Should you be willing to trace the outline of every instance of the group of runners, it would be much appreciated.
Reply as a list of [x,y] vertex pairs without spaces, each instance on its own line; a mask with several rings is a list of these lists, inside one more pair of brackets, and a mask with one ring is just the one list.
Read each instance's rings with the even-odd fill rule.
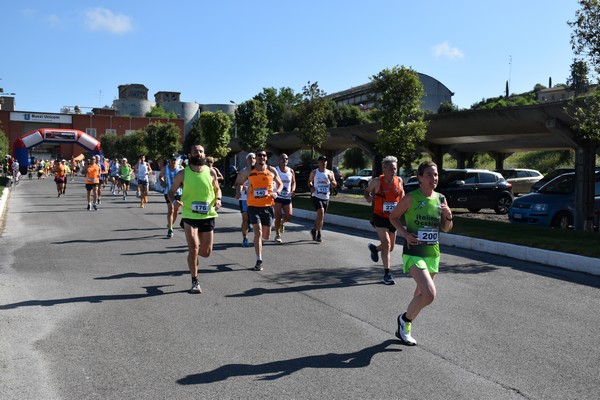
[[[377,233],[379,244],[368,243],[368,248],[372,262],[379,262],[380,255],[384,270],[383,283],[390,286],[395,283],[391,273],[391,257],[398,234],[403,238],[403,272],[410,274],[416,283],[414,295],[405,312],[398,315],[396,336],[407,345],[417,344],[411,333],[412,322],[424,307],[432,303],[436,296],[435,280],[440,260],[439,233],[451,231],[453,222],[452,214],[444,196],[434,191],[438,182],[437,165],[431,161],[420,164],[417,172],[420,188],[405,195],[402,180],[396,175],[398,159],[389,155],[382,160],[382,174],[372,179],[364,193],[365,200],[373,205],[372,223]],[[159,178],[167,206],[167,238],[173,238],[175,225],[180,208],[182,216],[180,226],[184,231],[188,249],[187,262],[192,282],[191,293],[202,293],[198,278],[198,260],[211,256],[214,239],[215,220],[222,205],[222,196],[220,186],[223,176],[213,164],[214,160],[205,156],[203,145],[196,144],[189,148],[187,166],[180,165],[177,155],[172,155],[160,172]],[[256,257],[255,270],[262,271],[265,266],[263,256],[263,241],[269,240],[273,225],[275,229],[275,242],[284,243],[285,224],[291,221],[293,214],[292,203],[296,188],[295,172],[288,166],[289,158],[287,154],[279,154],[277,167],[267,164],[267,151],[261,150],[246,156],[246,166],[238,174],[234,187],[242,218],[241,230],[243,247],[250,247],[248,236],[251,226],[253,233],[253,246]],[[141,208],[148,200],[148,177],[153,171],[142,155],[133,168],[125,158],[113,160],[104,165],[96,155],[91,158],[84,171],[88,210],[96,210],[100,202],[101,187],[109,181],[112,194],[122,194],[125,201],[131,178],[137,178]],[[310,232],[312,239],[320,244],[323,240],[322,230],[332,188],[338,186],[333,171],[327,168],[328,158],[320,155],[317,168],[311,171],[308,184],[316,215],[314,224]],[[69,164],[62,160],[56,163],[54,171],[59,198],[65,192]]]
[[[373,205],[373,223],[380,241],[379,245],[367,244],[373,261],[378,262],[380,252],[384,269],[384,284],[395,284],[390,269],[390,257],[398,234],[404,239],[403,254],[403,272],[410,274],[416,284],[415,292],[405,312],[398,314],[396,335],[405,345],[417,345],[411,333],[412,323],[422,309],[433,302],[436,296],[435,277],[438,272],[440,259],[439,236],[440,231],[447,232],[452,229],[453,216],[444,196],[434,191],[438,182],[437,165],[431,161],[420,164],[417,172],[420,188],[405,195],[402,180],[396,176],[398,161],[394,156],[384,157],[382,164],[383,174],[374,178],[364,192],[365,199]],[[274,220],[276,242],[283,243],[286,222],[290,221],[293,213],[292,204],[296,184],[294,171],[287,166],[289,159],[286,154],[280,154],[277,167],[267,165],[267,151],[261,150],[247,155],[245,168],[239,173],[235,182],[235,198],[239,200],[240,210],[242,214],[242,246],[249,247],[248,234],[250,224],[253,230],[253,241],[256,258],[255,271],[263,271],[264,265],[262,249],[264,240],[269,240]],[[215,222],[222,200],[218,174],[214,168],[207,164],[202,145],[193,145],[189,153],[189,165],[175,173],[168,179],[172,180],[166,198],[173,208],[182,208],[181,226],[184,230],[188,247],[187,261],[192,281],[191,293],[202,293],[198,280],[198,257],[208,258],[212,252]],[[309,182],[311,197],[316,213],[315,223],[310,232],[314,241],[322,242],[322,229],[332,187],[338,186],[333,172],[327,168],[327,157],[321,156],[318,160],[318,167],[310,173]]]

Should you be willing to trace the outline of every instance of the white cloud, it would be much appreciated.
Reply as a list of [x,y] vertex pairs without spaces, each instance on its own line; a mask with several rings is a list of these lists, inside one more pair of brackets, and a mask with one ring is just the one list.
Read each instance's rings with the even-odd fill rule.
[[464,58],[464,54],[459,48],[455,47],[451,47],[448,42],[445,42],[432,47],[433,54],[436,59],[445,58],[453,60],[460,59]]
[[115,14],[110,10],[103,8],[96,8],[87,11],[86,14],[85,24],[88,29],[94,31],[103,31],[111,33],[111,34],[120,35],[126,34],[132,30],[132,23],[130,17],[122,14]]

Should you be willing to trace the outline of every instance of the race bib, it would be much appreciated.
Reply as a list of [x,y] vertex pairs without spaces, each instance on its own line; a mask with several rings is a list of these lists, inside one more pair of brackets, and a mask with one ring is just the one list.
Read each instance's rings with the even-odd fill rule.
[[268,193],[268,189],[266,188],[256,188],[258,189],[254,189],[254,198],[262,198],[266,197]]
[[439,232],[438,228],[423,227],[418,230],[418,238],[419,244],[434,245],[438,243]]
[[209,212],[210,208],[210,204],[207,202],[192,202],[191,208],[193,213],[206,214]]
[[318,194],[327,194],[329,191],[329,186],[321,185],[323,186],[317,186],[316,190]]
[[390,213],[393,211],[397,204],[397,202],[383,202],[383,213]]

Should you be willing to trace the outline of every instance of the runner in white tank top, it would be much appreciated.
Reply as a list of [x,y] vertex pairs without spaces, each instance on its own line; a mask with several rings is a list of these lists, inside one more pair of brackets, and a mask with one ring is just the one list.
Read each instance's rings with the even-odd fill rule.
[[296,186],[295,173],[292,169],[287,166],[288,162],[288,154],[282,153],[279,158],[279,163],[276,170],[283,184],[283,188],[275,200],[274,208],[275,214],[275,241],[279,243],[283,241],[281,236],[284,231],[284,223],[290,222],[293,214],[292,202],[292,198],[294,195]]
[[333,171],[327,169],[327,157],[321,155],[318,159],[318,168],[312,171],[309,177],[309,184],[311,191],[311,198],[316,211],[316,217],[314,226],[311,232],[313,240],[320,242],[322,241],[321,232],[324,222],[324,218],[328,205],[330,193],[330,187],[337,187],[337,183],[334,176]]

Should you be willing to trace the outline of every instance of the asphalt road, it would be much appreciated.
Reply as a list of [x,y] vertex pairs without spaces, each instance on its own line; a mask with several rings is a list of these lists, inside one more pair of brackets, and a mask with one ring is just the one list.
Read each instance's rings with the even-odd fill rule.
[[[86,211],[82,177],[70,184],[65,197],[57,198],[53,182],[46,180],[22,181],[11,194],[0,244],[0,398],[5,399],[391,399],[597,399],[600,388],[600,277],[454,248],[443,248],[442,273],[437,277],[438,297],[413,323],[413,334],[419,343],[415,348],[401,345],[394,336],[396,315],[405,310],[415,288],[411,278],[396,272],[396,286],[381,285],[382,269],[370,260],[366,245],[375,234],[327,227],[322,245],[310,240],[308,220],[288,225],[283,246],[270,241],[264,247],[265,271],[253,272],[254,250],[241,247],[240,216],[236,208],[223,208],[218,219],[213,256],[201,260],[200,280],[204,293],[192,296],[186,262],[186,246],[181,228],[171,240],[165,238],[166,208],[161,194],[153,193],[148,207],[141,209],[133,195],[126,202],[106,194],[98,212]],[[400,248],[393,253],[393,269],[399,271]]]

